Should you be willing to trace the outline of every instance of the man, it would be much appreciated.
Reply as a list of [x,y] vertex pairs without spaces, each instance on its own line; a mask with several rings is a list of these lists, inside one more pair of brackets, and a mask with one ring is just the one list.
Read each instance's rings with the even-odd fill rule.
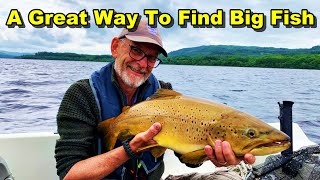
[[[153,124],[148,130],[136,135],[133,139],[123,142],[118,141],[115,148],[108,152],[103,152],[103,148],[100,140],[97,134],[96,127],[98,123],[106,119],[117,116],[121,113],[121,109],[125,106],[130,106],[149,98],[159,87],[169,85],[165,83],[159,83],[151,72],[155,68],[162,62],[157,56],[161,53],[167,57],[167,53],[163,47],[161,38],[158,30],[149,26],[146,21],[141,21],[135,31],[129,31],[124,29],[119,36],[112,39],[111,46],[111,53],[116,61],[108,64],[99,71],[94,72],[89,79],[78,81],[69,88],[62,101],[57,117],[58,132],[60,137],[56,144],[55,153],[57,172],[61,179],[160,179],[164,170],[163,157],[156,159],[147,151],[143,152],[138,159],[136,152],[139,147],[143,147],[149,144],[156,143],[152,139],[161,129],[161,125],[158,123]],[[210,146],[206,146],[205,149],[209,159],[217,166],[236,164],[240,161],[235,156],[228,142],[216,141],[215,154]],[[250,163],[254,163],[254,157],[249,154],[244,157]]]

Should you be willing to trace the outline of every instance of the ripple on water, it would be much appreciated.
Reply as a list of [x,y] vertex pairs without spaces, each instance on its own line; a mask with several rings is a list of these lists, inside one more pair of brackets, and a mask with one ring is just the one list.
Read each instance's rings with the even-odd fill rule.
[[0,91],[0,94],[6,95],[9,94],[26,94],[31,93],[31,91],[23,89],[16,88],[18,89],[15,88],[13,89],[12,89]]
[[[174,89],[190,96],[201,97],[228,104],[233,107],[237,108],[256,116],[268,122],[279,122],[276,117],[280,114],[277,102],[286,99],[291,99],[295,101],[293,112],[294,116],[294,121],[305,120],[306,122],[297,122],[302,126],[304,131],[312,141],[319,143],[320,139],[318,133],[320,126],[319,110],[320,84],[320,71],[284,69],[250,68],[201,66],[162,65],[154,70],[154,74],[160,79],[171,83]],[[66,90],[73,82],[90,77],[93,71],[98,70],[107,63],[92,62],[23,60],[9,60],[1,59],[0,64],[1,73],[0,90],[0,133],[10,133],[52,131],[56,131],[56,117],[60,102]]]

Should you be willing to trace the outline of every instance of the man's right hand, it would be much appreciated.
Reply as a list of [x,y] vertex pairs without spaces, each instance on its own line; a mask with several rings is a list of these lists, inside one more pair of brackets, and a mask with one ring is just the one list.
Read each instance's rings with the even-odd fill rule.
[[147,130],[136,135],[129,143],[129,145],[131,149],[134,153],[137,153],[137,150],[140,148],[142,148],[152,144],[156,144],[157,142],[152,138],[155,136],[161,131],[161,124],[157,122],[156,122]]
[[206,145],[204,149],[207,155],[209,160],[217,167],[233,165],[238,165],[241,160],[245,160],[248,164],[253,164],[255,161],[255,156],[254,156],[251,154],[247,153],[244,157],[240,158],[236,157],[232,149],[230,144],[226,141],[216,140],[215,142],[215,146],[214,151],[210,145]]
[[[102,154],[83,160],[78,162],[73,166],[65,177],[65,179],[78,179],[76,180],[83,179],[101,179],[114,171],[121,165],[127,161],[130,158],[124,149],[124,147],[119,147],[112,150]],[[161,128],[161,123],[154,123],[149,129],[136,135],[129,143],[131,150],[136,154],[138,149],[156,143],[153,139],[154,136],[160,132]]]

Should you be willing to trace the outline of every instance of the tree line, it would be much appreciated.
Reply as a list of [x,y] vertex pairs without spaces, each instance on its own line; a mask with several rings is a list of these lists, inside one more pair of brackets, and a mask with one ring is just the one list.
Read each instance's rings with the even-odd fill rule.
[[39,52],[32,55],[24,55],[16,57],[14,58],[23,59],[31,59],[50,60],[57,60],[76,61],[85,61],[104,62],[109,62],[113,60],[113,59],[111,55],[89,55],[85,54],[67,53],[63,53],[45,52]]
[[196,65],[217,66],[225,66],[248,67],[252,67],[275,68],[282,68],[305,69],[320,69],[320,54],[304,54],[282,55],[276,54],[272,55],[270,54],[268,55],[263,55],[243,56],[235,55],[199,56],[188,57],[184,56],[177,56],[170,58],[164,59],[164,63],[167,64],[190,65]]
[[[320,54],[306,53],[302,53],[298,54],[271,54],[249,55],[202,55],[188,56],[178,55],[166,58],[159,56],[163,60],[163,64],[188,65],[194,65],[217,66],[226,66],[249,67],[278,68],[308,69],[320,69]],[[71,53],[61,53],[43,52],[39,52],[33,55],[26,55],[20,56],[17,58],[26,59],[56,60],[90,61],[103,62],[109,62],[113,61],[113,57],[110,55],[90,55]]]

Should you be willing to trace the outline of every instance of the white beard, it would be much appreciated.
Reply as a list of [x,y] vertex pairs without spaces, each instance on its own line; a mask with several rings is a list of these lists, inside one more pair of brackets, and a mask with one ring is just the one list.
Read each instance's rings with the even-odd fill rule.
[[[115,63],[115,71],[117,74],[125,84],[126,85],[132,88],[137,88],[145,82],[147,78],[131,75],[125,70],[121,64],[117,63]],[[128,68],[130,68],[129,66]]]

